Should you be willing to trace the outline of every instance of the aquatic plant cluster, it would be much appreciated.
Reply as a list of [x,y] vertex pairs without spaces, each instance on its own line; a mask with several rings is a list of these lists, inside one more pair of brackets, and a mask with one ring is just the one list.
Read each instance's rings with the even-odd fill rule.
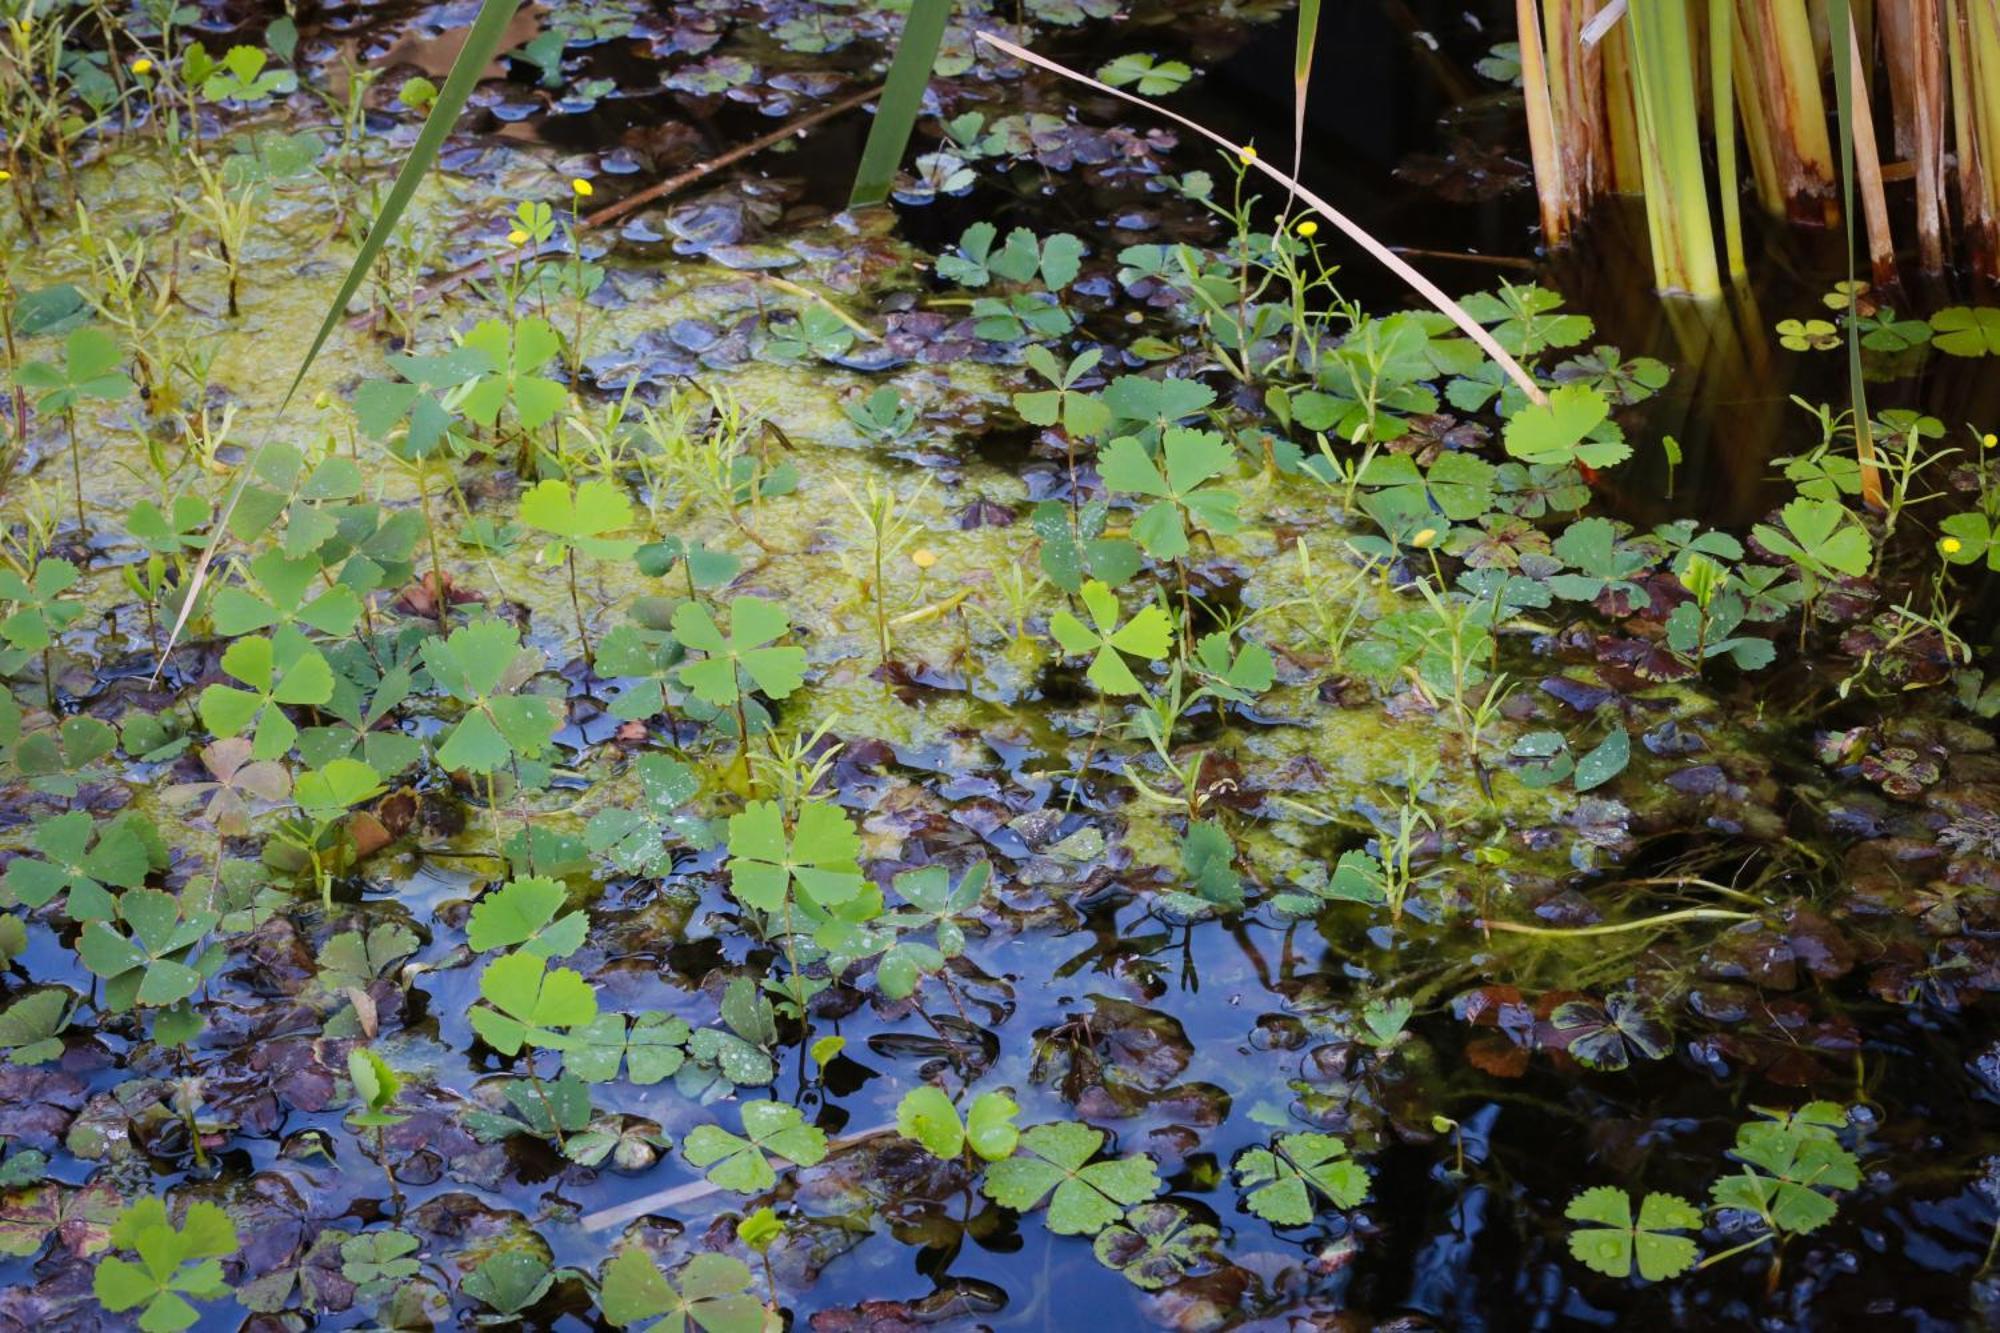
[[[1366,310],[1340,293],[1344,245],[1237,149],[1212,156],[1060,85],[979,42],[1121,43],[1095,77],[1148,98],[1176,94],[1274,8],[1197,6],[1173,52],[1139,50],[1098,0],[1038,0],[954,11],[895,209],[830,210],[793,178],[694,168],[679,195],[639,197],[737,103],[784,122],[869,90],[906,6],[573,4],[226,23],[218,9],[149,1],[8,5],[0,77],[10,199],[0,276],[7,398],[0,608],[1,1324],[400,1328],[583,1323],[732,1332],[1074,1322],[1073,1289],[1114,1318],[1192,1329],[1412,1310],[1469,1327],[1480,1291],[1599,1321],[1706,1327],[1867,1300],[1944,1321],[1994,1310],[2000,1152],[1961,1127],[2000,1091],[1997,1057],[1929,1060],[2000,982],[1992,904],[2000,837],[1989,722],[2000,707],[1958,609],[2000,557],[1994,436],[1918,413],[1806,407],[1768,515],[1747,530],[1622,518],[1612,478],[1682,463],[1645,414],[1673,370],[1598,341],[1592,320],[1534,281],[1463,294],[1454,309]],[[1828,295],[1885,378],[2000,348],[1990,309],[1905,318],[1851,283]],[[562,125],[666,95],[684,119],[584,151]],[[1922,1237],[1883,1255],[1882,1220],[1916,1207],[1957,1245],[1938,1282],[1910,1281]],[[1791,352],[1840,345],[1832,319],[1779,325]],[[1124,211],[1064,223],[1043,180]]]

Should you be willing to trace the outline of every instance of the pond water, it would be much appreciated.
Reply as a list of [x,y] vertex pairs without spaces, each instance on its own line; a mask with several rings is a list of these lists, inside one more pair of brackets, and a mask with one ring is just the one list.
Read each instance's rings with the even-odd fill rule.
[[[20,162],[6,283],[26,434],[9,457],[1,829],[11,936],[0,1026],[0,1328],[116,1326],[102,1272],[140,1248],[111,1219],[143,1196],[222,1207],[236,1233],[186,1312],[202,1328],[600,1327],[692,1310],[711,1333],[791,1328],[1970,1328],[2000,1320],[2000,1037],[1986,993],[1999,986],[2000,697],[1980,674],[1996,623],[1984,565],[1941,561],[1938,520],[1986,513],[2000,393],[1987,358],[1871,349],[1870,410],[1912,442],[1898,508],[1862,515],[1851,449],[1800,406],[1849,401],[1845,354],[1780,342],[1847,273],[1835,237],[1757,234],[1753,287],[1710,309],[1653,296],[1640,215],[1610,208],[1572,252],[1538,255],[1518,93],[1488,60],[1513,7],[1376,0],[1327,7],[1300,177],[1460,296],[1582,423],[1537,408],[1329,225],[1271,231],[1281,190],[1227,218],[1244,166],[1131,107],[974,50],[986,24],[1084,71],[1139,50],[1195,69],[1165,104],[1278,161],[1289,157],[1291,17],[1277,6],[1034,0],[963,7],[893,205],[842,212],[868,121],[850,112],[594,229],[591,212],[868,85],[902,23],[897,5],[665,1],[534,6],[287,408],[287,386],[420,124],[418,71],[440,84],[476,4],[314,7],[273,37],[274,8],[219,4],[77,25],[71,47],[113,54],[133,92],[46,169]],[[1013,1101],[1023,1146],[937,1157],[898,1106],[928,1083],[969,1111],[985,1093]],[[272,50],[300,87],[219,89],[129,62],[194,40]],[[187,632],[160,654],[227,496],[249,485]],[[1603,1187],[1694,1213],[1619,1222],[1576,1202]],[[79,327],[109,335],[118,377],[79,395]],[[379,1125],[360,1120],[364,1048],[401,1076]],[[669,1298],[637,1306],[613,1255],[642,1257]],[[1968,295],[1917,290],[1899,301],[1925,316]],[[738,1227],[768,1207],[777,1224],[761,1250]],[[732,1263],[700,1303],[699,1255]],[[1839,521],[1814,543],[1794,502]],[[1242,271],[1296,275],[1244,297]]]

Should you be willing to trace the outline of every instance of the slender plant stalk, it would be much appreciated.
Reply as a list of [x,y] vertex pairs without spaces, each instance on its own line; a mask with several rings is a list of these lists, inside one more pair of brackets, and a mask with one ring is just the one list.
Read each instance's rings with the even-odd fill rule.
[[1777,218],[1785,215],[1785,193],[1780,181],[1772,128],[1762,92],[1762,76],[1750,41],[1743,11],[1737,6],[1731,22],[1733,66],[1745,76],[1735,80],[1737,106],[1759,202],[1767,214]]
[[1370,255],[1392,271],[1436,309],[1447,316],[1517,383],[1531,402],[1546,403],[1547,395],[1539,383],[1479,324],[1460,305],[1391,250],[1323,199],[1276,168],[1218,133],[1142,97],[1112,87],[988,31],[975,32],[976,39],[1007,54],[1115,98],[1145,108],[1218,145],[1294,193],[1310,209],[1333,224]]
[[1636,111],[1633,103],[1629,40],[1622,21],[1610,31],[1599,45],[1607,134],[1605,189],[1624,194],[1637,194],[1643,190]]
[[1482,920],[1478,923],[1483,930],[1545,937],[1568,938],[1592,937],[1662,927],[1689,921],[1742,921],[1758,919],[1757,914],[1710,908],[1689,908],[1625,922],[1581,927],[1540,927],[1500,920]]
[[75,410],[73,406],[65,409],[64,418],[68,438],[70,459],[72,464],[75,508],[78,527],[78,541],[88,543],[89,530],[84,507],[84,495],[80,456],[80,450],[75,421]]
[[574,545],[570,546],[566,552],[568,586],[583,652],[583,657],[587,668],[594,670],[594,655],[581,605],[578,588]]
[[1834,162],[1821,83],[1821,70],[1806,0],[1742,0],[1742,18],[1763,101],[1767,130],[1783,206],[1796,221],[1829,226],[1838,219],[1832,197],[1835,186]]

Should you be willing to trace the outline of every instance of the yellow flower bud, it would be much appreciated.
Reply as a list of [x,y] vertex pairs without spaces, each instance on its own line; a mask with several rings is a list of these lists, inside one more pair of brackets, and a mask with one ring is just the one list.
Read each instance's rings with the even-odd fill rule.
[[1437,540],[1439,534],[1435,528],[1425,528],[1414,534],[1410,540],[1410,545],[1423,550]]
[[1954,554],[1962,550],[1962,543],[1958,538],[1946,536],[1939,541],[1939,549],[1946,555]]
[[507,241],[511,244],[517,246],[526,244],[530,238],[527,232],[517,228],[510,231],[507,236]]
[[920,547],[913,551],[910,558],[913,564],[920,570],[928,570],[936,565],[938,559],[937,555],[929,549]]
[[1239,160],[1246,165],[1254,161],[1257,157],[1257,150],[1252,146],[1247,145],[1239,148]]
[[1310,238],[1315,236],[1320,227],[1315,220],[1308,218],[1298,223],[1296,230],[1301,237]]
[[11,172],[4,169],[0,169],[0,185],[12,180]]
[[1983,448],[1993,448],[1996,444],[2000,444],[2000,437],[1993,433],[1986,433],[1982,438],[1981,443]]
[[147,58],[142,57],[131,62],[130,69],[131,73],[137,76],[143,76],[149,74],[154,68],[153,62]]
[[594,194],[594,186],[589,180],[579,177],[571,179],[571,187],[574,194],[580,198],[588,198]]

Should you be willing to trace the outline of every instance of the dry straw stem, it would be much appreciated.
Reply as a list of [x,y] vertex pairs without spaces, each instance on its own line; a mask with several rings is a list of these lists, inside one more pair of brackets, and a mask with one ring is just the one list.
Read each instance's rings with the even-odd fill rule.
[[[706,1179],[685,1183],[582,1216],[578,1223],[585,1232],[596,1232],[624,1225],[650,1215],[661,1214],[707,1200],[722,1192],[722,1187]],[[866,1142],[897,1133],[895,1125],[881,1125],[832,1140],[828,1146],[828,1158]]]
[[1118,99],[1145,108],[1217,144],[1283,186],[1315,213],[1326,219],[1402,279],[1478,344],[1522,389],[1533,403],[1547,403],[1547,395],[1534,379],[1498,342],[1448,295],[1375,238],[1287,174],[1228,139],[1187,118],[1136,95],[1126,93],[984,30],[975,33],[977,40],[1015,58],[1044,69]]
[[[817,108],[773,130],[581,217],[576,225],[583,230],[594,229],[619,220],[642,207],[676,193],[714,173],[789,140],[826,121],[860,107],[881,95],[883,87],[877,86]],[[447,274],[413,294],[402,308],[406,314],[508,264],[528,259],[534,248],[532,242],[471,262]],[[381,317],[381,309],[373,308],[349,320],[351,329],[371,328]],[[852,325],[851,319],[836,309],[841,318]],[[854,325],[871,339],[875,336]]]

